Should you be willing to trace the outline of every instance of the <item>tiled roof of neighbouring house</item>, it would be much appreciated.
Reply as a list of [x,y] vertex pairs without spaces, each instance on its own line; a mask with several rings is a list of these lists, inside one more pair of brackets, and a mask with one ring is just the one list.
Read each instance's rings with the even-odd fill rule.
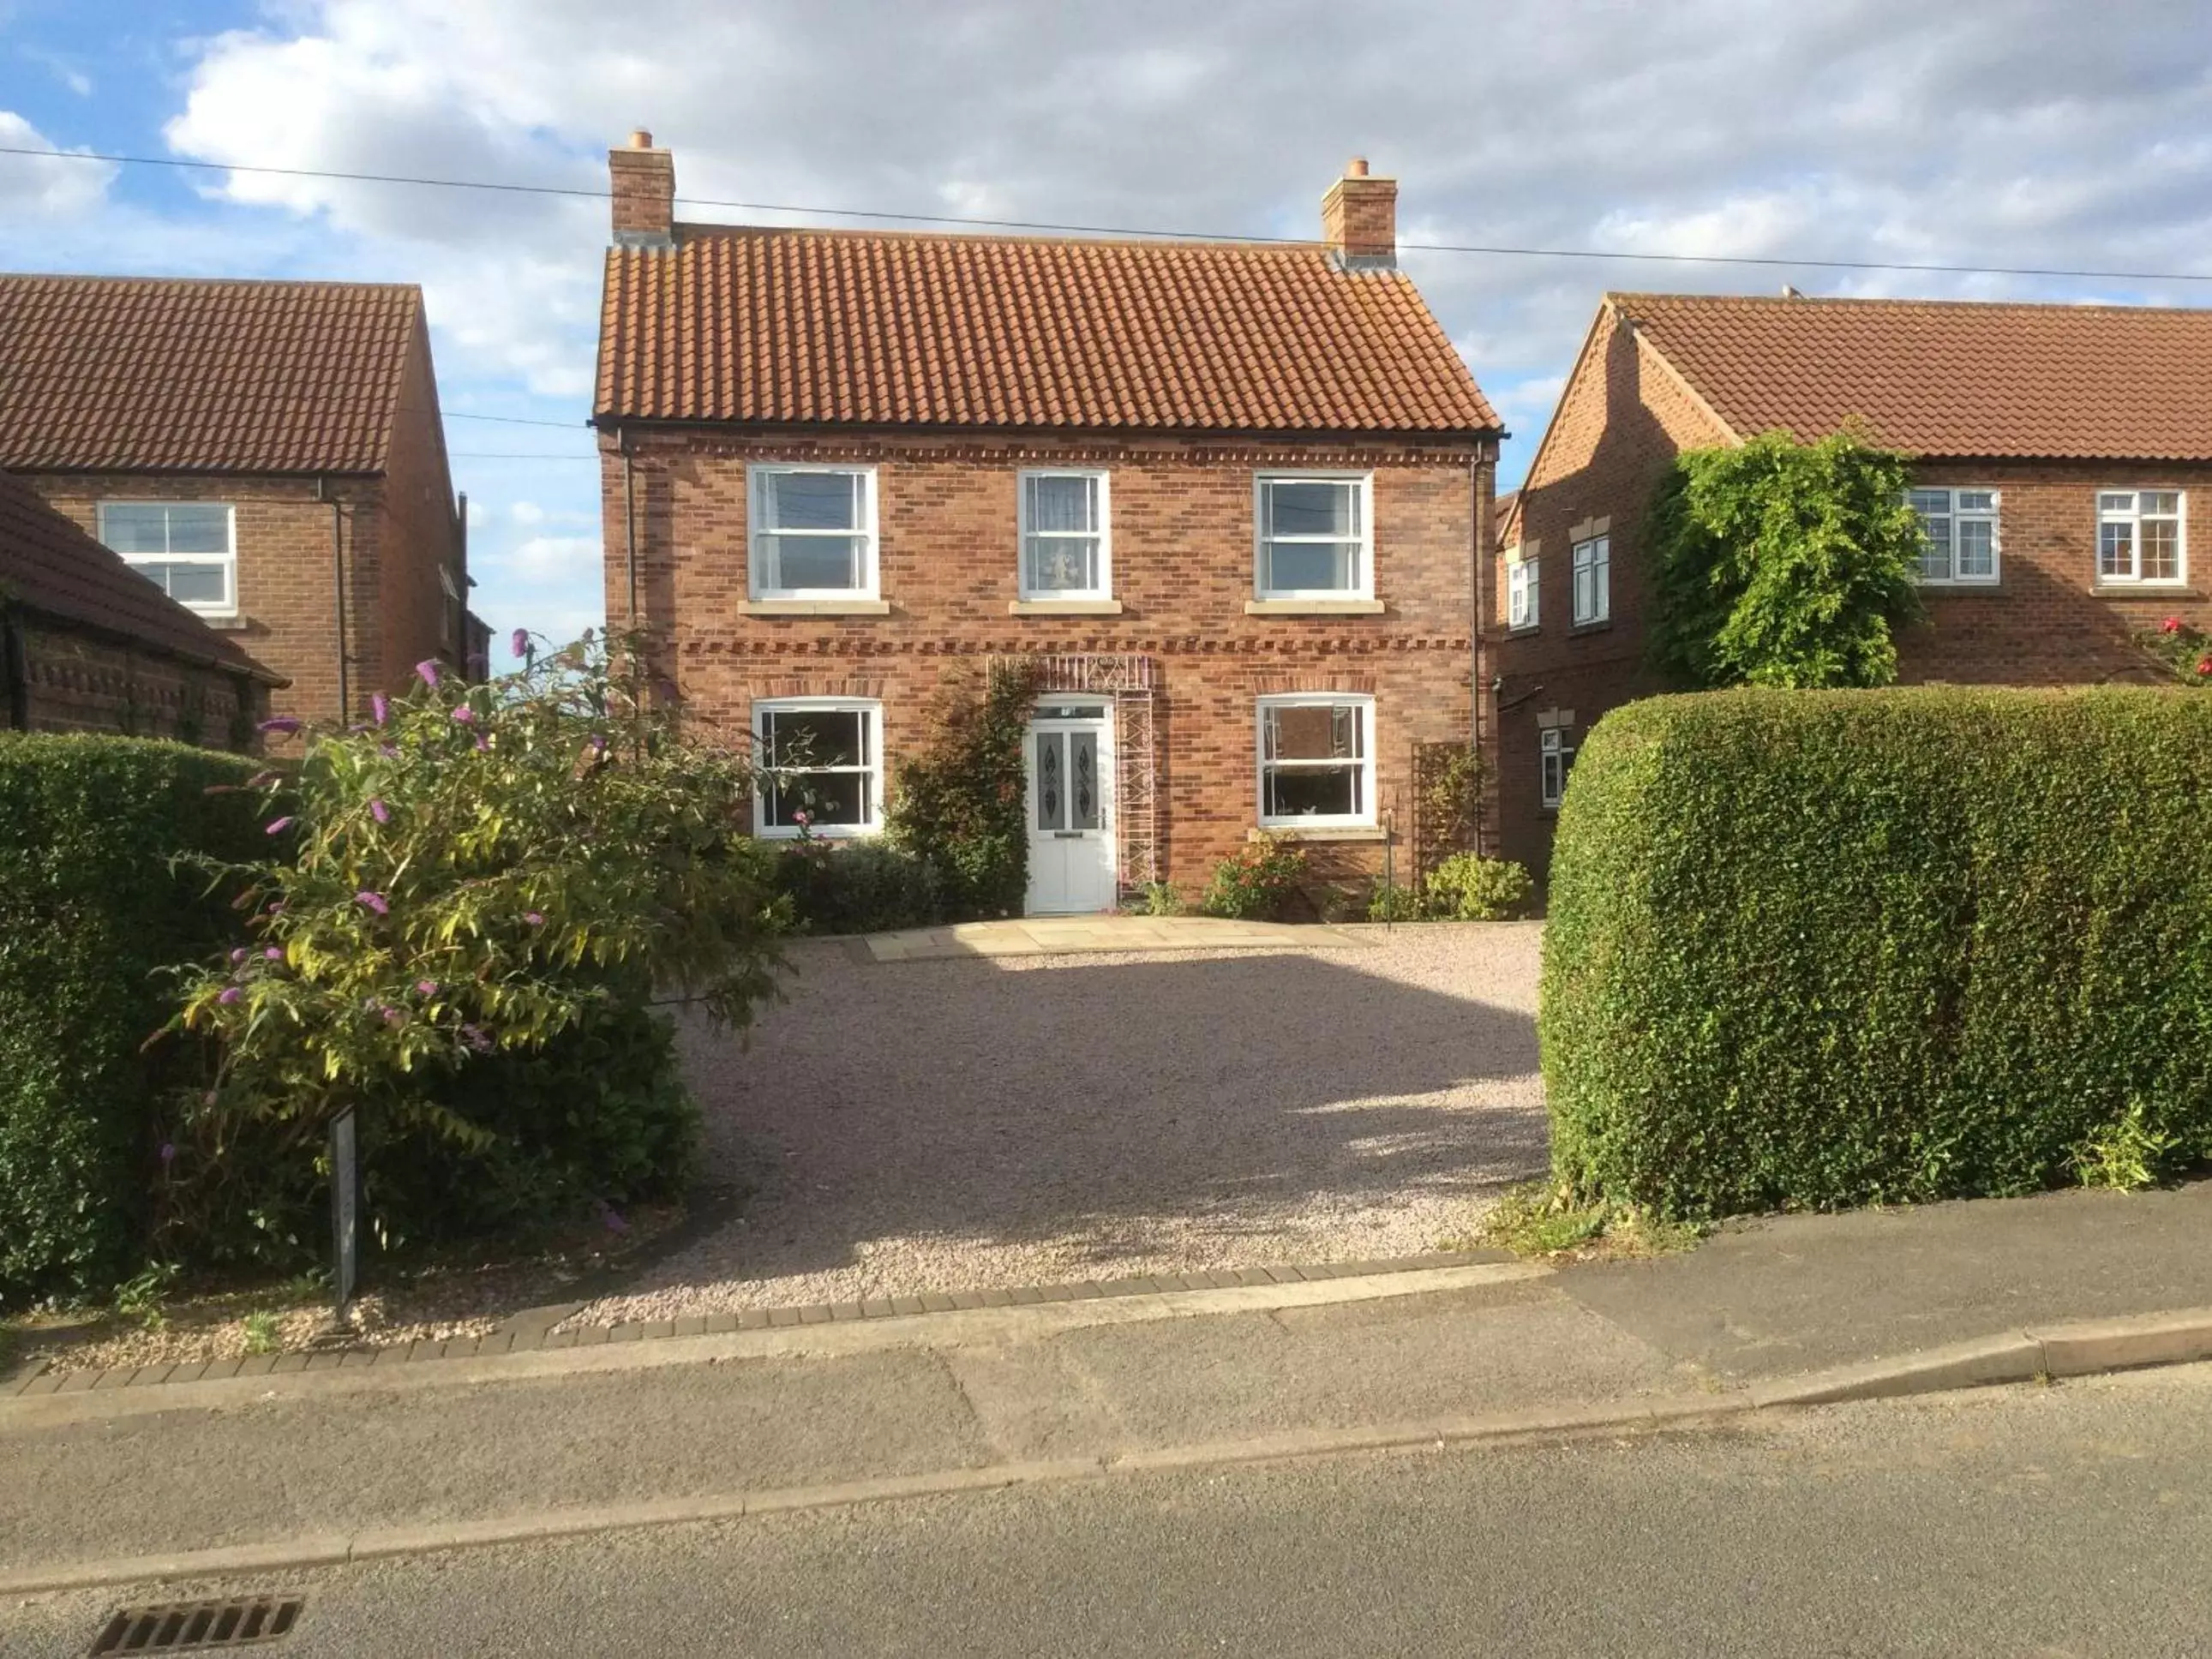
[[96,628],[172,657],[250,675],[275,685],[286,683],[128,565],[124,560],[49,505],[22,480],[0,471],[0,602],[14,602],[57,620]]
[[1342,271],[1320,246],[1055,240],[684,227],[674,251],[611,250],[606,266],[596,405],[598,416],[773,423],[1233,432],[1465,433],[1498,429],[1498,419],[1409,279],[1396,271]]
[[1883,444],[1920,454],[1983,457],[2212,459],[2212,310],[1975,302],[1613,294],[1607,299],[1741,436],[1780,427],[1804,441],[1828,434],[1856,415]]
[[421,320],[421,290],[410,285],[0,275],[0,468],[373,473],[385,470],[409,346]]

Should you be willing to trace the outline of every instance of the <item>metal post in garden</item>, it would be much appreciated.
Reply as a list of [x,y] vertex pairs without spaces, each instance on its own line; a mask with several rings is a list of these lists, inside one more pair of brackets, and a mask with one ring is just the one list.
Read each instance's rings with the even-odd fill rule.
[[357,1285],[359,1253],[357,1154],[355,1112],[349,1106],[331,1121],[329,1133],[333,1249],[332,1263],[334,1309],[328,1336],[334,1340],[349,1339],[355,1334],[349,1306]]

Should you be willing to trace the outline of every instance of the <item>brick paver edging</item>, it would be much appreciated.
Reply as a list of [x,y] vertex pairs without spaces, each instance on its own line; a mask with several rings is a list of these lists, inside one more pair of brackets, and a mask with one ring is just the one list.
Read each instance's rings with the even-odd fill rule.
[[1511,1261],[1508,1251],[1439,1251],[1394,1259],[1235,1269],[951,1293],[932,1293],[714,1314],[558,1331],[549,1328],[559,1321],[517,1315],[507,1328],[479,1338],[421,1340],[381,1347],[363,1346],[214,1360],[63,1370],[45,1361],[0,1382],[0,1398],[365,1366],[412,1364],[527,1352],[960,1311],[1425,1271]]

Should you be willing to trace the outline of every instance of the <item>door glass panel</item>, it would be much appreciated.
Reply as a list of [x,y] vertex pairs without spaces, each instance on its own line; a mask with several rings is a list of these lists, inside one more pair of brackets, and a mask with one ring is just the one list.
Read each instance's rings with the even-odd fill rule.
[[1097,771],[1097,734],[1094,732],[1079,732],[1069,733],[1071,827],[1079,830],[1097,830],[1101,825]]
[[1048,832],[1066,827],[1066,781],[1063,769],[1064,733],[1042,732],[1036,736],[1037,829]]

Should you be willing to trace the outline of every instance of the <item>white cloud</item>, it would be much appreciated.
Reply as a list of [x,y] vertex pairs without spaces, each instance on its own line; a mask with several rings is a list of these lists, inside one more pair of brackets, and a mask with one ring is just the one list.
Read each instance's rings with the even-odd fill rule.
[[[102,204],[119,168],[115,164],[35,155],[0,155],[0,214],[19,214],[44,220],[81,218]],[[0,146],[10,149],[59,149],[21,115],[0,109]]]
[[586,579],[597,582],[601,567],[602,544],[599,536],[540,536],[532,537],[489,557],[487,563],[511,581],[539,584],[573,582]]

